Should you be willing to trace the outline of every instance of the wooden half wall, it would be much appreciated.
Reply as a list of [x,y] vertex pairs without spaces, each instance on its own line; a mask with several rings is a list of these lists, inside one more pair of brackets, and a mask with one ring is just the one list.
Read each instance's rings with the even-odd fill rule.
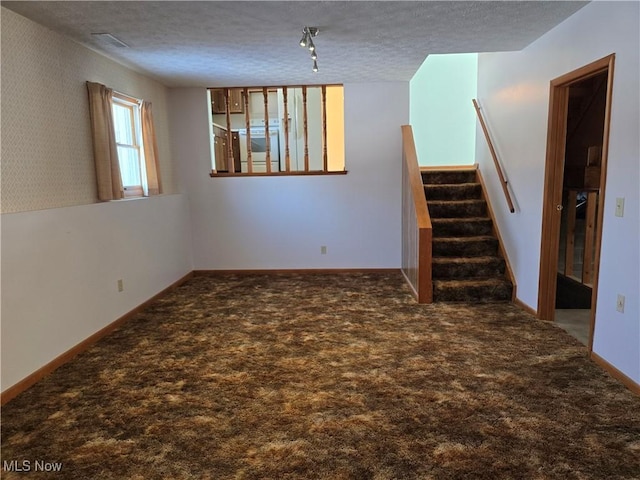
[[402,272],[414,295],[419,303],[432,303],[433,297],[432,274],[431,270],[432,248],[432,227],[430,219],[416,152],[412,129],[411,125],[403,125],[402,130],[403,147],[402,178]]

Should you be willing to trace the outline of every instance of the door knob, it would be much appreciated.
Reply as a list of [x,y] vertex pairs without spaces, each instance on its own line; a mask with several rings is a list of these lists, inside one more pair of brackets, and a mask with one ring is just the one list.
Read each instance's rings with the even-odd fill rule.
[[557,211],[562,211],[563,209],[563,205],[559,204],[556,207]]

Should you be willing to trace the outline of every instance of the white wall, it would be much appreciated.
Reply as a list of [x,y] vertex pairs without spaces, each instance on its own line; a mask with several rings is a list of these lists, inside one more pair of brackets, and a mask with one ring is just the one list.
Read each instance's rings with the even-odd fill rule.
[[430,166],[472,165],[475,161],[475,132],[476,118],[471,99],[476,98],[477,66],[477,53],[455,54],[429,55],[415,74],[410,83],[410,121],[413,128],[419,165]]
[[[599,284],[594,343],[594,351],[636,382],[640,382],[640,267],[639,250],[640,198],[639,95],[640,83],[638,46],[640,38],[639,21],[639,4],[635,2],[592,2],[522,51],[511,53],[479,54],[478,94],[518,205],[516,214],[509,213],[485,144],[478,139],[477,154],[481,169],[490,186],[491,198],[517,279],[519,299],[533,308],[537,306],[545,159],[549,92],[549,82],[553,79],[612,53],[616,54],[611,125]],[[614,216],[615,197],[625,197],[625,217],[619,218]],[[617,293],[626,295],[625,313],[620,315],[615,309]]]
[[[401,253],[401,141],[400,126],[409,120],[409,83],[345,84],[345,147],[347,175],[227,178],[209,178],[211,167],[205,89],[171,89],[170,97],[173,155],[181,173],[181,184],[189,193],[193,233],[194,269],[304,269],[327,268],[399,268]],[[321,245],[327,246],[327,255],[319,254]]]
[[[130,70],[2,7],[2,141],[1,292],[1,389],[5,390],[156,294],[192,270],[189,210],[185,196],[176,194],[136,200],[97,203],[86,85],[87,80],[98,81],[121,91],[152,101],[161,160],[161,172],[167,191],[175,192],[168,134],[167,89],[157,82]],[[117,279],[124,279],[124,292],[117,293]]]
[[[2,390],[6,389],[156,294],[192,270],[190,250],[190,224],[186,198],[178,194],[137,200],[122,201],[2,215]],[[117,279],[124,280],[124,292],[117,292]]]

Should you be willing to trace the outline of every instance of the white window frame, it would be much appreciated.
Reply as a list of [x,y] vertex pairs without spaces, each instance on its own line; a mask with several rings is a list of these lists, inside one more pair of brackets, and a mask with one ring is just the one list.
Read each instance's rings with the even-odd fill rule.
[[[138,156],[141,182],[139,185],[125,185],[123,180],[124,198],[131,198],[148,196],[148,189],[146,173],[144,151],[142,139],[141,118],[141,100],[113,91],[112,106],[116,105],[127,108],[131,114],[132,124],[132,134],[133,144],[116,143],[117,147],[122,147],[134,149],[138,152]],[[116,115],[113,114],[114,122],[116,122]],[[122,171],[122,161],[119,159],[121,167]]]

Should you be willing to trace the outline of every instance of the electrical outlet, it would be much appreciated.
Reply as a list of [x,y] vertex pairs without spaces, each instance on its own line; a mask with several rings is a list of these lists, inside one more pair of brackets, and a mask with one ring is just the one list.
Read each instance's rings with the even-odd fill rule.
[[323,255],[327,254],[327,247],[325,246],[321,246],[320,249],[320,253]]
[[625,300],[625,296],[623,295],[618,294],[617,297],[616,306],[616,310],[621,313],[625,312],[624,311]]
[[117,282],[117,291],[119,292],[123,292],[124,288],[123,281],[122,279],[118,279]]
[[623,217],[624,213],[624,198],[616,198],[615,216],[619,217]]

